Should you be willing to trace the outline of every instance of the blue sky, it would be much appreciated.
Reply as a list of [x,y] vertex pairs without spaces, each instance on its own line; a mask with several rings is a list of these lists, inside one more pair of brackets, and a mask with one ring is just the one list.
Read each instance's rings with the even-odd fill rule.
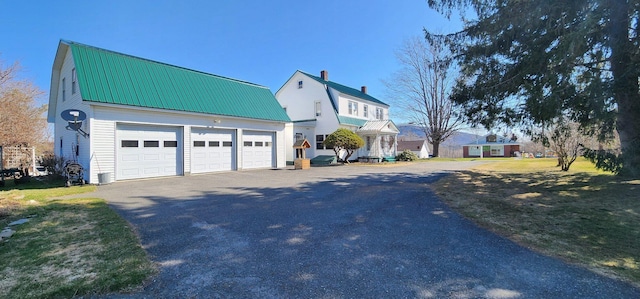
[[385,88],[381,81],[390,77],[399,67],[394,54],[404,39],[421,34],[424,27],[441,33],[459,30],[459,23],[447,20],[428,7],[425,0],[371,1],[359,0],[295,1],[285,0],[263,1],[246,0],[242,1],[63,1],[16,1],[0,0],[0,58],[5,65],[19,60],[24,70],[20,76],[33,82],[46,93],[39,101],[44,104],[48,99],[52,66],[59,39],[65,39],[162,62],[268,86],[274,94],[297,69],[317,75],[324,69],[328,71],[330,80],[355,88],[366,85],[370,94],[393,105],[385,99]]

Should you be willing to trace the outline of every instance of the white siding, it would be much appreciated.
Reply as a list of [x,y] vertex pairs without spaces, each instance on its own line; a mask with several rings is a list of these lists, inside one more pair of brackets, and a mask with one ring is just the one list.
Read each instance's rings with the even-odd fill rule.
[[[116,165],[116,127],[118,123],[168,126],[181,127],[181,142],[182,173],[186,174],[190,173],[190,159],[191,127],[231,129],[239,133],[244,129],[249,130],[266,131],[275,133],[276,159],[277,167],[286,167],[286,153],[284,132],[285,124],[278,122],[214,116],[192,113],[148,109],[126,106],[112,105],[84,102],[81,97],[78,84],[75,93],[72,93],[72,71],[75,67],[71,52],[68,47],[60,47],[67,49],[66,53],[58,53],[52,76],[52,90],[55,94],[50,97],[52,107],[49,111],[48,120],[54,122],[54,148],[55,154],[67,160],[76,161],[84,167],[84,179],[90,183],[98,183],[98,174],[108,172],[112,174],[111,179],[115,179]],[[66,129],[67,123],[61,118],[60,113],[68,109],[74,109],[86,112],[87,120],[83,122],[82,130],[90,134],[86,137]],[[76,143],[78,147],[78,156],[75,155]],[[64,89],[62,85],[63,77],[66,84]],[[63,89],[65,94],[65,101],[62,100]],[[313,113],[313,107],[309,107],[309,113]],[[331,106],[323,104],[323,109]],[[57,68],[60,67],[59,74]]]
[[[278,148],[277,150],[277,154],[281,154],[281,150],[284,154],[283,158],[279,156],[277,158],[277,162],[284,161],[293,161],[294,159],[293,154],[294,152],[292,148],[295,140],[294,125],[293,123],[288,123],[285,127],[285,131],[276,133],[276,140]],[[284,149],[279,148],[283,147]]]
[[[276,168],[286,167],[286,162],[287,146],[286,137],[291,135],[286,134],[287,130],[276,131],[275,134],[274,146],[276,149]],[[288,148],[292,148],[292,145],[288,147]]]
[[[287,113],[293,121],[299,120],[322,119],[335,119],[335,114],[332,103],[328,100],[327,92],[324,85],[297,71],[288,82],[276,93],[276,97],[282,107],[287,107]],[[316,117],[315,103],[320,101],[321,111],[321,116]],[[303,88],[298,88],[298,81],[304,81]]]
[[[320,154],[333,154],[333,150],[325,150],[317,151],[316,146],[315,135],[328,135],[335,131],[339,126],[333,104],[327,93],[325,85],[297,71],[283,86],[275,95],[282,107],[287,107],[287,113],[292,121],[307,120],[316,120],[315,127],[311,126],[297,126],[294,122],[292,134],[285,137],[292,143],[296,133],[302,133],[307,137],[312,147],[306,151],[307,157],[314,157]],[[293,161],[294,152],[291,145],[286,147],[286,161]],[[320,101],[321,111],[321,116],[316,118],[315,109],[315,103]],[[303,88],[298,88],[298,82],[303,80]]]
[[[338,114],[344,116],[366,120],[376,120],[376,109],[380,108],[383,112],[383,119],[388,119],[389,113],[387,107],[347,95],[341,94],[337,95],[338,101]],[[358,115],[349,114],[348,106],[350,101],[356,102],[358,106]],[[368,108],[368,114],[366,118],[364,115],[364,108],[365,104]]]
[[111,181],[115,181],[115,133],[116,127],[114,121],[93,119],[91,127],[92,145],[90,172],[89,182],[98,182],[98,173],[111,173]]
[[[174,126],[183,127],[182,137],[183,141],[182,152],[182,161],[183,173],[188,174],[191,172],[190,165],[191,149],[191,135],[192,127],[203,128],[211,128],[235,130],[238,137],[237,143],[241,144],[241,138],[242,130],[269,131],[278,134],[284,135],[285,124],[274,122],[233,118],[217,117],[190,113],[168,112],[164,111],[130,108],[124,106],[120,107],[101,105],[93,105],[94,117],[103,121],[108,120],[113,127],[115,123],[122,123],[156,125]],[[286,167],[286,162],[284,158],[286,149],[276,140],[277,151],[276,155],[277,159],[277,167]],[[115,128],[110,132],[100,130],[95,134],[100,134],[104,136],[91,135],[98,140],[110,140],[114,149],[115,132]],[[115,169],[115,162],[112,160],[106,169]],[[238,165],[242,165],[241,154],[236,161]],[[97,177],[97,170],[92,170],[92,177]],[[99,156],[100,167],[103,168],[102,160]],[[116,154],[111,154],[112,159]]]
[[184,175],[188,175],[192,173],[191,166],[191,159],[192,151],[191,153],[192,137],[193,127],[189,125],[185,125],[183,128],[183,132],[182,136],[183,140],[183,159]]
[[[71,87],[72,81],[72,70],[75,66],[72,57],[71,52],[67,51],[65,58],[60,71],[59,81],[56,83],[59,85],[56,104],[56,110],[54,132],[54,151],[56,155],[60,156],[68,161],[76,161],[84,167],[84,179],[90,181],[91,176],[88,171],[91,157],[90,154],[90,140],[77,132],[65,129],[69,123],[61,118],[61,112],[68,109],[74,109],[82,111],[87,114],[87,120],[83,121],[81,129],[89,133],[91,113],[90,107],[83,102],[78,88],[74,94]],[[64,102],[61,98],[64,89],[66,96]],[[63,78],[65,78],[66,88],[62,87]],[[78,155],[75,154],[76,148],[78,144]],[[62,138],[62,146],[60,143]]]

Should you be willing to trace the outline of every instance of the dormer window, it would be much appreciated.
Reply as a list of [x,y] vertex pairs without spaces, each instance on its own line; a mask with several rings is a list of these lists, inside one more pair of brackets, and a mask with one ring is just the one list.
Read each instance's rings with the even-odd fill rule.
[[298,89],[302,89],[303,87],[303,81],[301,80],[299,81],[298,82]]
[[358,109],[357,102],[351,101],[349,101],[348,106],[348,111],[349,115],[358,115]]

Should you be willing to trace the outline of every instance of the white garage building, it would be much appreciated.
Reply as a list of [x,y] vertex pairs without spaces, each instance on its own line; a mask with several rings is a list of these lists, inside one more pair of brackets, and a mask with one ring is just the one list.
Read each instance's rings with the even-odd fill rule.
[[[136,57],[68,41],[60,41],[53,66],[49,102],[48,121],[55,124],[55,155],[80,164],[84,167],[84,179],[91,183],[98,183],[98,178],[110,181],[248,169],[285,167],[285,126],[290,120],[269,89],[263,86]],[[73,125],[75,115],[83,123],[78,127]]]

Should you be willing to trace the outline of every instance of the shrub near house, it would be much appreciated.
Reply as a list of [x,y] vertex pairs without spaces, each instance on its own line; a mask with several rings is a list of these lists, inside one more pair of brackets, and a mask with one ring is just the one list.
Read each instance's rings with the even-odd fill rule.
[[406,149],[396,157],[397,160],[402,161],[414,161],[419,159],[419,157],[413,152],[410,150]]
[[360,148],[364,145],[364,140],[359,136],[355,133],[347,129],[339,128],[325,139],[323,143],[327,147],[333,148],[335,154],[338,159],[340,159],[340,154],[343,149],[346,153],[343,160],[344,162],[349,163],[349,158],[353,155],[354,151]]

